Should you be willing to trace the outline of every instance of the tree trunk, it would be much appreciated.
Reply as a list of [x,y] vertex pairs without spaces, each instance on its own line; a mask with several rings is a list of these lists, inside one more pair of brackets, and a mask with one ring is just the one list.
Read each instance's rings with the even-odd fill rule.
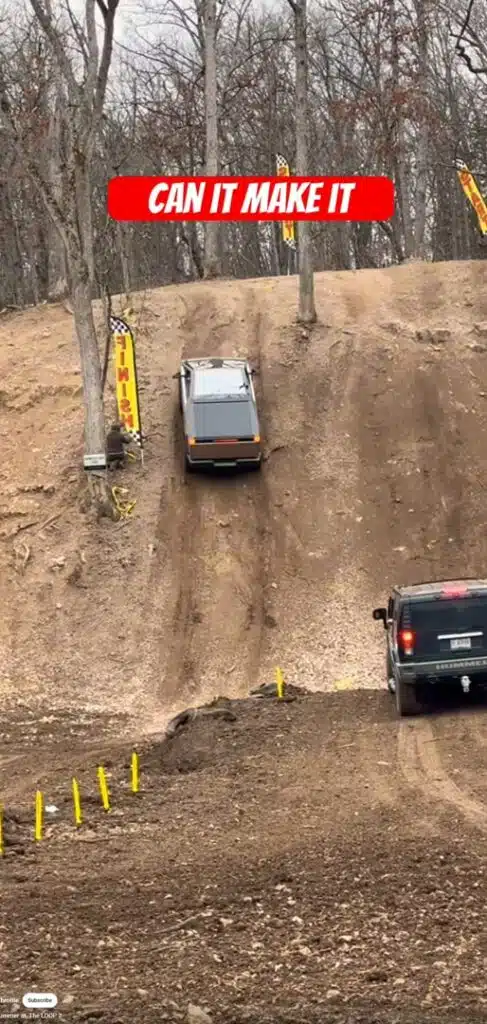
[[[53,197],[61,209],[63,205],[63,177],[61,156],[62,140],[62,112],[61,105],[63,101],[59,68],[55,65],[53,70],[54,86],[53,104],[50,112],[48,134],[48,180],[51,187]],[[48,218],[48,289],[47,296],[50,301],[59,301],[67,296],[69,291],[66,254],[63,241],[51,218]]]
[[[218,121],[216,41],[217,28],[216,19],[216,0],[203,0],[204,6],[205,50],[205,106],[206,140],[205,167],[207,176],[217,176],[219,172]],[[206,222],[205,230],[204,278],[208,279],[217,277],[221,275],[220,237],[220,224],[216,222]]]
[[[106,452],[106,436],[100,356],[92,308],[91,285],[88,267],[83,258],[70,259],[71,297],[76,331],[79,343],[85,413],[85,456],[99,455]],[[110,498],[106,473],[95,473],[89,472],[89,483],[91,495],[99,514],[113,517],[113,505]]]
[[0,181],[0,214],[2,222],[2,246],[4,253],[2,268],[2,282],[0,290],[0,308],[5,304],[17,305],[21,307],[26,305],[25,287],[22,252],[18,222],[19,219],[15,212],[15,191],[11,176],[7,175],[5,181]]
[[29,265],[29,276],[33,300],[34,305],[39,305],[41,298],[38,278],[36,253],[35,238],[35,222],[27,225],[25,241],[25,249],[27,254]]
[[189,243],[192,262],[199,280],[204,277],[204,266],[201,251],[201,246],[198,239],[197,228],[196,224],[190,221],[188,230],[190,242]]
[[407,260],[414,254],[414,241],[412,221],[410,209],[410,193],[405,148],[403,104],[401,89],[401,79],[399,41],[399,27],[397,23],[396,0],[388,0],[391,41],[392,103],[395,107],[394,150],[393,160],[395,175],[397,202],[397,207],[400,217],[403,231],[404,247],[404,256]]
[[103,295],[103,317],[105,328],[105,336],[104,355],[102,369],[102,379],[101,384],[103,396],[104,395],[108,373],[109,361],[112,342],[112,333],[110,321],[112,314],[112,297],[108,286],[106,284]]
[[360,269],[375,266],[375,261],[371,249],[373,239],[372,236],[372,224],[368,222],[360,222],[352,226],[352,242],[355,264],[355,269]]
[[91,154],[83,153],[75,148],[73,153],[75,176],[75,192],[79,229],[83,256],[88,272],[91,296],[93,299],[96,279],[95,268],[93,218],[90,174]]
[[379,226],[390,241],[394,257],[400,265],[405,261],[405,253],[403,248],[398,224],[395,217],[392,222],[378,221]]
[[275,221],[270,224],[270,243],[273,272],[274,276],[280,276],[282,272],[280,257],[280,239],[281,225]]
[[416,178],[415,201],[414,246],[414,257],[425,260],[426,251],[425,246],[426,206],[428,175],[428,86],[428,26],[426,5],[428,0],[416,0],[418,71],[417,75],[418,85],[418,133],[416,151]]
[[117,221],[115,225],[116,245],[121,268],[123,287],[125,298],[128,303],[130,302],[131,290],[130,269],[128,232],[126,226],[121,222]]
[[[306,176],[308,172],[308,155],[307,140],[308,126],[307,17],[306,0],[296,0],[293,4],[295,29],[296,69],[295,105],[296,109],[296,176]],[[298,321],[305,324],[315,323],[317,319],[314,296],[314,280],[311,256],[310,224],[300,220],[298,227],[299,302]]]

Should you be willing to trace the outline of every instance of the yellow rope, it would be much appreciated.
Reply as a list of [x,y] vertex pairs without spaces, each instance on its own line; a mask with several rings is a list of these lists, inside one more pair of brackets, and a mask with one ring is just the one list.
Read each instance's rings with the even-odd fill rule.
[[128,489],[114,486],[112,489],[112,495],[115,506],[121,518],[127,518],[132,512],[136,504],[136,500],[132,501],[120,501],[119,495],[128,495]]

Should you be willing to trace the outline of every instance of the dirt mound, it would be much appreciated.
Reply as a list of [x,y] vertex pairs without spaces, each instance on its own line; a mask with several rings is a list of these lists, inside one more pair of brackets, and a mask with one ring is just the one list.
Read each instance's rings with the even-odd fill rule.
[[[417,1024],[479,1024],[487,1019],[484,940],[480,920],[487,895],[486,835],[485,706],[399,724],[387,692],[366,692],[304,695],[291,702],[253,699],[232,702],[233,722],[201,714],[171,740],[148,742],[140,747],[141,787],[137,796],[128,789],[130,749],[105,737],[104,748],[74,743],[68,754],[61,730],[57,740],[44,733],[33,751],[30,725],[17,724],[1,747],[4,758],[21,755],[25,774],[31,762],[57,768],[42,782],[52,810],[41,847],[32,843],[33,807],[24,797],[6,819],[9,839],[0,867],[2,878],[2,942],[0,946],[0,996],[21,1001],[22,992],[35,989],[57,993],[60,1024],[94,1020],[121,1024],[188,1021],[188,1003],[208,1008],[212,1024]],[[96,787],[96,764],[107,766],[112,810],[104,813]],[[84,823],[75,829],[69,795],[71,773],[80,781]]]
[[[201,770],[213,765],[228,770],[228,742],[231,747],[231,761],[241,752],[247,757],[258,751],[267,740],[265,725],[266,720],[260,709],[261,697],[277,701],[277,697],[269,692],[261,692],[244,699],[217,698],[209,705],[185,710],[169,722],[160,746],[151,747],[150,764],[158,764],[163,773],[184,773]],[[278,702],[281,709],[288,704],[309,695],[302,688],[290,687]],[[222,723],[227,723],[227,727],[222,733]],[[272,685],[265,690],[276,689]]]

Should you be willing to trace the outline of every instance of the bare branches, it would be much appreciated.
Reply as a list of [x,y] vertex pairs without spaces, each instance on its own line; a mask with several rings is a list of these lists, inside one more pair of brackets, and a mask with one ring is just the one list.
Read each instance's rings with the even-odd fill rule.
[[[0,90],[0,258],[5,271],[0,282],[0,306],[33,301],[33,294],[46,295],[45,250],[53,248],[42,204],[33,203],[34,187],[29,161],[34,161],[50,207],[49,219],[65,210],[66,196],[74,192],[75,149],[90,156],[95,260],[98,280],[107,281],[112,292],[122,292],[129,265],[132,288],[201,275],[203,234],[201,225],[127,225],[123,248],[126,267],[122,274],[119,242],[106,214],[106,178],[113,173],[205,173],[205,0],[146,0],[120,41],[113,42],[113,21],[119,2],[55,0],[29,0],[28,15],[14,27],[2,22],[1,59],[4,80]],[[471,254],[475,238],[453,168],[456,154],[474,168],[487,167],[487,141],[482,111],[487,51],[482,29],[487,16],[487,0],[440,0],[441,18],[430,0],[315,0],[307,26],[310,173],[387,173],[399,183],[400,204],[406,213],[385,226],[373,225],[349,229],[339,225],[315,225],[310,235],[315,268],[380,265],[401,260],[425,214],[425,254],[457,259]],[[252,0],[216,0],[218,163],[222,174],[262,174],[274,171],[274,152],[282,150],[296,167],[294,87],[295,63],[293,26],[303,0],[288,0],[276,10],[259,11]],[[284,272],[286,267],[278,230],[237,224],[225,226],[225,274]],[[50,130],[59,155],[59,188],[53,191],[46,164],[51,152]],[[475,73],[468,74],[466,61],[454,56],[458,36]],[[49,35],[35,13],[37,6],[49,21]],[[82,217],[78,209],[66,227],[75,230]],[[116,61],[116,76],[109,76],[110,59]]]
[[79,94],[79,88],[74,75],[72,66],[67,55],[63,45],[61,36],[54,24],[52,16],[48,12],[42,5],[41,0],[28,0],[39,23],[41,26],[53,50],[55,57],[72,94]]
[[[86,37],[80,24],[73,12],[69,2],[66,5],[67,14],[77,42],[81,54],[86,65],[88,62],[88,54]],[[49,5],[48,10],[50,17],[51,15],[51,10]]]
[[38,165],[29,153],[21,132],[18,121],[14,113],[8,96],[8,92],[3,71],[0,62],[0,124],[6,132],[13,146],[17,156],[24,167],[26,172],[42,199],[49,214],[53,219],[66,247],[70,244],[69,229],[64,221],[62,211],[55,199],[47,183],[43,178]]
[[99,54],[95,16],[95,0],[86,0],[86,25],[87,47],[87,59],[86,74],[84,86],[88,99],[95,95],[99,70]]
[[106,92],[108,79],[108,75],[111,62],[113,49],[114,27],[116,12],[119,5],[119,0],[109,0],[107,5],[101,0],[96,0],[98,7],[102,11],[104,19],[104,34],[102,54],[98,72],[94,103],[94,112],[97,122],[100,120],[102,113]]
[[[460,30],[456,38],[456,44],[455,51],[467,67],[470,72],[475,75],[487,75],[487,46],[484,42],[478,31],[472,26],[471,22],[475,0],[469,0],[466,13],[461,25]],[[468,52],[468,48],[475,53],[480,55],[486,63],[483,65],[475,67],[472,55]]]

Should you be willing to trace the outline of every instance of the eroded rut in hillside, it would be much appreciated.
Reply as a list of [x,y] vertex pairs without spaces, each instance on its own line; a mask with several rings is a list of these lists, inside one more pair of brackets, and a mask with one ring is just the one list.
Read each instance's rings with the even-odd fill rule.
[[[257,683],[266,612],[265,604],[268,564],[268,499],[265,472],[223,476],[204,474],[186,475],[179,410],[176,399],[173,424],[174,464],[172,482],[165,509],[161,507],[158,543],[160,547],[159,564],[152,574],[165,573],[169,583],[165,598],[172,621],[171,639],[159,640],[154,664],[158,665],[155,683],[161,708],[193,701],[201,702],[220,693],[244,694]],[[260,367],[261,316],[257,305],[248,298],[234,309],[221,311],[221,323],[217,322],[214,304],[209,296],[192,303],[188,299],[181,357],[195,357],[214,354],[248,356],[255,366]],[[240,344],[236,326],[239,321],[245,325]],[[259,375],[255,388],[262,393],[262,380]]]

